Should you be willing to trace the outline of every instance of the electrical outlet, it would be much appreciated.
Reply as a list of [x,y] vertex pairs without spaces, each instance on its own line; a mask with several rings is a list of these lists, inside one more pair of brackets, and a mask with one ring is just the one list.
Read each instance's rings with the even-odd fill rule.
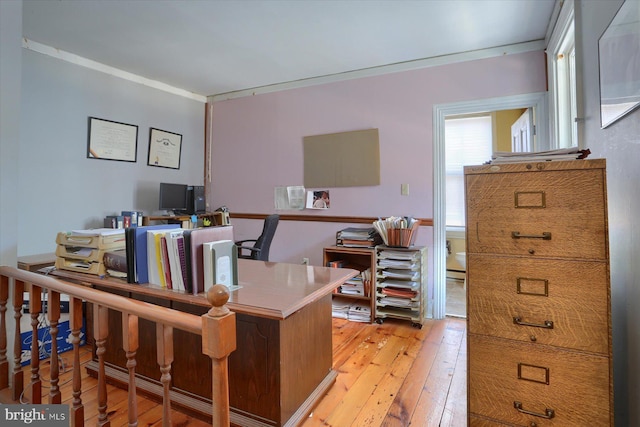
[[302,260],[302,264],[305,265],[309,265],[309,258],[305,257]]
[[409,194],[409,184],[401,184],[401,195],[406,196],[410,195]]

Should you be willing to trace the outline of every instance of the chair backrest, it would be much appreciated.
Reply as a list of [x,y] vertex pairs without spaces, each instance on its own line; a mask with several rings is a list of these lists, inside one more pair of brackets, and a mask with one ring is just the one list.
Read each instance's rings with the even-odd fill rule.
[[251,258],[268,262],[269,258],[269,254],[270,246],[274,236],[279,220],[279,214],[273,214],[266,217],[264,223],[262,232],[254,244],[254,248],[260,249],[260,251],[254,251]]

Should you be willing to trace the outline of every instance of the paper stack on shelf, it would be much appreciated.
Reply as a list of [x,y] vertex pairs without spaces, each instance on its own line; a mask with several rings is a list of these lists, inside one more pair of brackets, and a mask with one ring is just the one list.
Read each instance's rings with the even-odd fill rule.
[[371,279],[371,269],[366,269],[359,275],[345,281],[340,287],[338,293],[348,295],[356,295],[368,297],[370,295]]
[[75,230],[68,232],[61,232],[57,234],[56,239],[57,246],[56,251],[56,268],[66,270],[80,272],[102,276],[106,274],[107,269],[103,261],[103,258],[106,251],[125,250],[125,234],[123,229],[99,228],[101,229]]
[[353,321],[369,323],[371,318],[371,309],[367,303],[363,302],[357,302],[351,304],[348,311],[348,320]]
[[393,247],[410,247],[414,242],[416,238],[418,229],[420,224],[420,220],[410,217],[397,217],[393,216],[385,219],[379,219],[373,223],[374,228],[375,228],[386,246]]
[[344,319],[348,319],[349,310],[350,306],[350,303],[344,301],[339,299],[334,299],[332,302],[332,317]]
[[351,227],[338,231],[336,234],[336,246],[353,247],[361,247],[370,248],[382,243],[382,239],[376,230],[372,227],[364,228]]
[[494,152],[491,161],[488,162],[492,164],[499,163],[534,162],[571,160],[584,159],[588,157],[591,153],[589,149],[584,149],[582,150],[577,147],[568,148],[544,151],[536,152]]

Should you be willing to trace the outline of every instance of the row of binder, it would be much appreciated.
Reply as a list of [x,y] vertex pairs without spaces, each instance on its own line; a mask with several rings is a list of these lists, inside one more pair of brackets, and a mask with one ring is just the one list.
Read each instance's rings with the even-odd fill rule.
[[58,233],[56,240],[58,244],[56,251],[57,257],[56,264],[57,268],[103,276],[109,274],[126,279],[128,283],[147,283],[195,294],[203,292],[206,284],[221,283],[231,286],[235,284],[237,276],[237,250],[233,242],[233,229],[232,225],[199,228],[195,229],[181,229],[178,224],[159,224],[122,229],[101,229]]
[[139,227],[126,232],[134,237],[127,239],[127,253],[133,266],[128,273],[128,282],[133,283],[149,283],[167,288],[180,290],[194,294],[204,292],[206,288],[214,279],[210,276],[205,277],[205,259],[209,267],[207,271],[212,274],[212,268],[215,264],[210,265],[213,247],[212,242],[225,242],[224,247],[229,249],[225,259],[228,262],[220,262],[221,270],[227,270],[230,278],[237,263],[237,253],[233,254],[233,226],[221,226],[192,229],[182,229],[173,224],[156,225]]

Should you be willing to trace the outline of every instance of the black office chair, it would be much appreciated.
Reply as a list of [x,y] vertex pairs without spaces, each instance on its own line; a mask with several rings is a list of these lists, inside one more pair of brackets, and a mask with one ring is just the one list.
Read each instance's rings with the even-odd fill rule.
[[[269,251],[279,220],[279,214],[273,214],[266,217],[264,223],[262,233],[257,239],[248,239],[237,241],[235,243],[238,250],[238,258],[251,259],[265,261],[269,261]],[[254,242],[253,246],[246,246],[250,242]]]

